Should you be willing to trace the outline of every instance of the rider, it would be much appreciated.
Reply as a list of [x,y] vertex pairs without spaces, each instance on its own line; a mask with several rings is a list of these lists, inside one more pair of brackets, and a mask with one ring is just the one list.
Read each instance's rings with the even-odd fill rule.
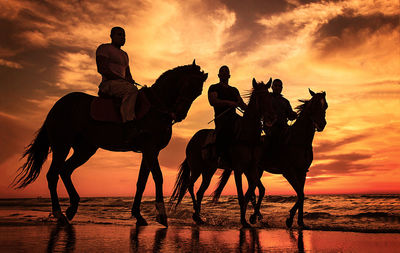
[[269,133],[272,139],[272,145],[276,147],[280,145],[281,143],[287,128],[288,128],[288,120],[295,120],[297,117],[297,113],[293,111],[289,101],[281,94],[283,86],[281,79],[275,79],[272,84],[272,91],[273,89],[272,97],[272,105],[277,117],[275,123],[270,128],[265,131]]
[[112,27],[110,36],[111,38],[111,43],[103,44],[98,47],[96,51],[96,60],[98,72],[102,75],[102,81],[99,86],[99,92],[113,97],[121,98],[121,105],[120,109],[122,120],[125,124],[124,128],[124,132],[132,128],[133,123],[136,118],[135,113],[135,106],[138,90],[130,72],[128,54],[120,48],[125,44],[125,32],[123,28],[119,27]]
[[216,136],[216,144],[217,154],[219,158],[219,161],[223,160],[230,163],[229,152],[228,150],[234,138],[234,124],[239,115],[236,114],[235,108],[238,107],[245,110],[247,106],[243,101],[239,93],[238,89],[229,85],[230,72],[229,67],[225,65],[220,67],[218,76],[220,80],[220,82],[209,87],[208,94],[209,104],[214,107]]

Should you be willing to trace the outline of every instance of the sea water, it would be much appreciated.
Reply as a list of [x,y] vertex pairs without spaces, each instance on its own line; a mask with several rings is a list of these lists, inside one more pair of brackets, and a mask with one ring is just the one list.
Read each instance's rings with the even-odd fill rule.
[[[307,195],[304,204],[304,222],[309,230],[338,231],[400,233],[400,194],[381,194],[379,195]],[[98,224],[131,225],[135,224],[135,219],[131,218],[131,210],[133,197],[82,197],[80,203],[78,211],[72,222],[74,224]],[[49,223],[56,222],[51,213],[51,200],[47,198],[28,198],[26,199],[0,199],[0,224],[7,225]],[[211,203],[211,197],[204,197],[202,204],[201,214],[206,226],[222,228],[240,228],[240,214],[238,201],[236,196],[222,196],[218,203]],[[263,219],[253,226],[259,228],[285,228],[285,221],[288,216],[290,208],[295,204],[296,196],[268,196],[263,199],[261,211]],[[176,226],[189,226],[193,224],[192,218],[193,208],[191,197],[185,197],[178,207],[174,208],[167,197],[165,200],[169,225]],[[145,196],[142,201],[141,210],[142,215],[150,223],[155,223],[156,210],[155,205],[155,197]],[[61,208],[65,211],[69,204],[69,199],[60,198]],[[253,211],[250,204],[247,213],[247,220]],[[293,226],[297,227],[295,218]]]

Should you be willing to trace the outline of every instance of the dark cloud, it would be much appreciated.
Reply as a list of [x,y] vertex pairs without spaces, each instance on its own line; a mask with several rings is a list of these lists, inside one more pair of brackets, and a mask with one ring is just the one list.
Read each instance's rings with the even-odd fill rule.
[[373,166],[369,164],[360,164],[353,161],[343,160],[338,160],[324,164],[322,164],[314,165],[310,167],[308,175],[314,177],[314,176],[329,175],[345,175],[354,174],[360,172],[364,172],[369,171],[367,170]]
[[[266,40],[267,38],[264,26],[258,23],[258,20],[263,17],[267,17],[276,14],[281,13],[295,7],[295,6],[286,1],[280,0],[265,1],[263,0],[252,0],[244,2],[240,0],[236,0],[230,1],[226,0],[221,2],[228,10],[234,12],[236,17],[235,24],[229,29],[230,39],[224,44],[224,54],[236,52],[240,54],[245,54],[249,51],[254,50]],[[238,38],[237,34],[243,37]],[[286,30],[285,28],[282,32]]]
[[307,178],[306,180],[306,184],[308,185],[312,185],[312,184],[321,182],[330,180],[335,179],[338,177],[328,176],[327,177],[323,177]]
[[341,140],[334,140],[330,141],[326,140],[324,141],[320,141],[317,146],[314,147],[314,154],[321,154],[333,151],[336,149],[345,145],[360,141],[368,137],[368,135],[366,134],[360,134],[358,135],[353,135],[349,137],[347,137]]
[[329,160],[331,162],[314,165],[311,166],[309,170],[309,176],[332,175],[344,175],[353,174],[361,172],[367,172],[371,168],[376,166],[378,164],[364,163],[362,162],[372,157],[372,154],[358,153],[354,152],[352,153],[333,155],[319,155],[315,158],[318,160]]
[[345,14],[334,17],[326,23],[321,25],[315,33],[314,36],[313,46],[317,47],[323,53],[329,53],[341,49],[341,50],[345,49],[354,48],[374,34],[381,33],[387,33],[389,34],[399,29],[399,19],[398,15],[386,15],[382,13],[377,13],[369,15],[354,15],[354,10],[346,10]]
[[304,5],[314,3],[322,3],[337,2],[342,2],[346,0],[297,0],[297,3],[300,5]]
[[358,153],[354,153],[354,152],[352,153],[345,154],[331,155],[327,155],[321,154],[323,155],[318,155],[318,160],[331,160],[348,161],[357,161],[367,159],[373,156],[369,154]]

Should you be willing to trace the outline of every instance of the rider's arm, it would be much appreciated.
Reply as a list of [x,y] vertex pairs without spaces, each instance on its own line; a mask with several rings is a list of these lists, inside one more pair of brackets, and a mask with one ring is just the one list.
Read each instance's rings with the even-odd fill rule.
[[234,107],[238,106],[238,103],[232,101],[219,99],[218,96],[217,92],[209,91],[208,94],[208,98],[210,105],[214,107],[217,106],[230,106]]
[[244,102],[240,95],[238,95],[237,98],[238,104],[238,108],[239,106],[242,110],[246,110],[247,108],[247,104],[245,103]]
[[96,58],[97,69],[99,73],[103,76],[105,76],[107,80],[110,80],[121,79],[121,77],[112,72],[109,67],[109,58],[105,56],[101,55],[97,55]]
[[126,75],[126,80],[131,83],[135,85],[136,83],[133,79],[131,74],[129,66],[126,68],[126,73],[125,77]]
[[291,106],[289,101],[287,101],[288,118],[290,120],[295,120],[297,117],[297,113],[293,111],[292,107]]

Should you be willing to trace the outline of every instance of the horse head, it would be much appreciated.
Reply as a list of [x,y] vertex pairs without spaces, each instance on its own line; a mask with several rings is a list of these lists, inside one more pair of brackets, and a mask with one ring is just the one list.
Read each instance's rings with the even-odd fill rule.
[[310,89],[309,88],[309,93],[310,93],[312,97],[309,101],[307,107],[307,112],[312,121],[314,125],[316,130],[319,132],[323,131],[327,123],[326,120],[326,111],[328,107],[328,105],[326,99],[326,92],[315,93]]
[[272,79],[270,79],[268,83],[264,85],[264,82],[257,82],[255,78],[253,78],[252,83],[253,87],[253,91],[251,95],[249,103],[249,106],[253,106],[251,104],[255,103],[253,104],[256,106],[257,110],[261,116],[262,121],[267,125],[272,125],[275,120],[276,120],[276,116],[272,105],[271,95],[268,89],[270,86]]
[[180,85],[179,91],[173,110],[176,116],[175,122],[179,122],[186,118],[188,112],[193,102],[197,97],[201,95],[203,88],[204,83],[208,77],[208,73],[204,73],[198,65],[197,66],[194,60],[193,63],[189,67],[187,72],[183,74],[179,81]]
[[160,89],[159,95],[163,97],[166,105],[172,116],[175,122],[179,122],[186,118],[186,117],[191,105],[196,98],[201,95],[204,83],[208,77],[208,73],[204,73],[198,65],[197,66],[194,60],[192,64],[177,67],[164,73],[155,83],[154,87],[165,87]]

